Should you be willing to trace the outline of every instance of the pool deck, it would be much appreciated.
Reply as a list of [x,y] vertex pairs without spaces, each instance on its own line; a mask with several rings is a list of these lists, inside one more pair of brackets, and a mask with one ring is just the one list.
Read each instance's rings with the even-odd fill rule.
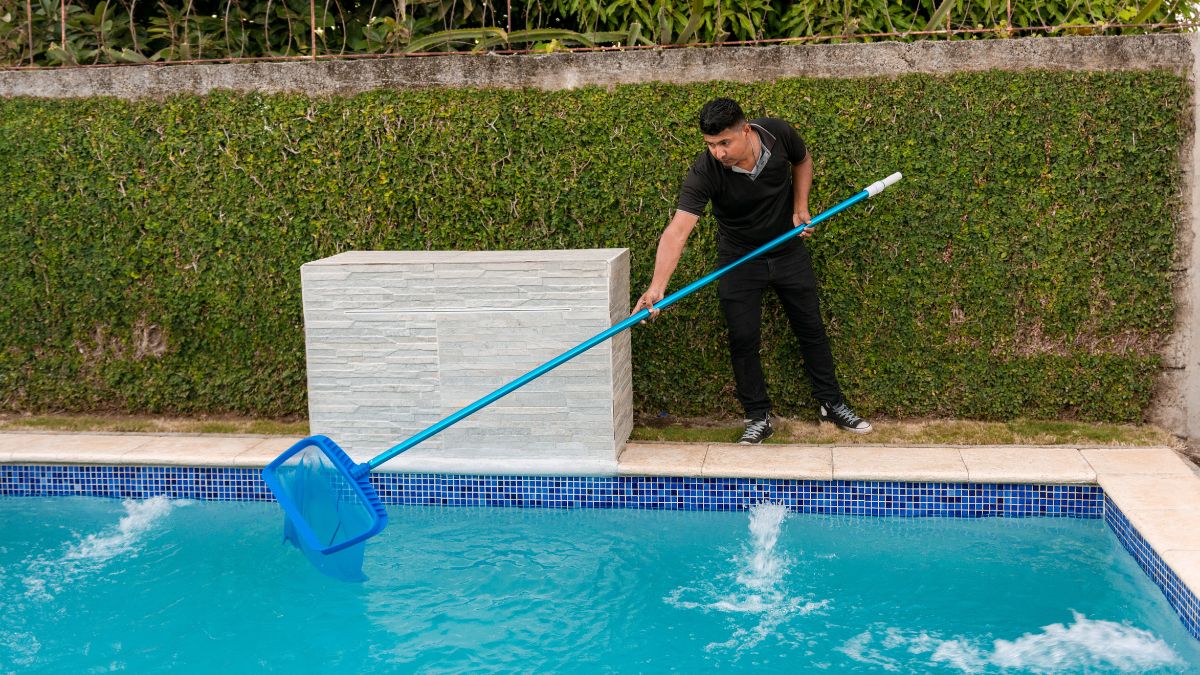
[[[1200,595],[1200,470],[1169,447],[971,446],[838,446],[702,444],[631,442],[620,456],[617,475],[798,479],[805,480],[1059,484],[1099,485],[1165,562],[1194,594]],[[0,464],[29,464],[263,467],[300,438],[296,437],[262,436],[38,432],[0,432]]]

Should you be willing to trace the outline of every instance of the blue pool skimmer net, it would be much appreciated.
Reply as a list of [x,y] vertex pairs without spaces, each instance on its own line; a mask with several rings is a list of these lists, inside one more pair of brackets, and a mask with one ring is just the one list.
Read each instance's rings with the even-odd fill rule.
[[[644,309],[401,442],[367,462],[357,464],[334,441],[323,435],[314,435],[297,442],[263,469],[263,477],[285,513],[284,538],[299,548],[320,571],[334,578],[349,581],[366,580],[362,570],[366,540],[379,533],[387,524],[387,513],[369,478],[369,473],[384,463],[596,345],[649,318],[650,310]],[[863,200],[878,194],[901,179],[901,173],[894,173],[811,219],[811,223],[794,228],[733,262],[665,297],[654,306],[656,310],[665,309],[744,263],[779,246],[809,228]]]

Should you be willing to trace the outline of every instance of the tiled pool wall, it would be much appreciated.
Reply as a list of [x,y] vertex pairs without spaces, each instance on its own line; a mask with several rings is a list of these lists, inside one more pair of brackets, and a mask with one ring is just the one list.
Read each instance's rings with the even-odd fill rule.
[[[377,473],[370,476],[383,502],[395,505],[487,506],[530,508],[636,508],[640,509],[738,511],[766,501],[783,504],[799,513],[917,517],[1038,517],[1103,518],[1126,549],[1160,589],[1192,635],[1200,640],[1200,603],[1098,486],[973,483],[658,477],[650,476],[568,477]],[[173,498],[230,501],[274,501],[257,468],[215,467],[0,465],[0,496],[87,496],[142,499],[163,495]]]
[[1192,636],[1200,640],[1200,599],[1186,586],[1148,543],[1111,499],[1104,496],[1104,519],[1121,543],[1151,580],[1159,587]]
[[[978,517],[1056,517],[1099,518],[1103,516],[1103,493],[1098,486],[772,479],[655,477],[651,476],[569,477],[426,474],[376,472],[370,477],[383,503],[397,505],[494,506],[536,508],[623,508],[732,511],[745,510],[765,500],[782,504],[797,512],[844,515]],[[211,467],[14,465],[0,466],[0,495],[29,496],[90,496],[143,499],[159,495],[200,500],[274,501],[257,468]]]

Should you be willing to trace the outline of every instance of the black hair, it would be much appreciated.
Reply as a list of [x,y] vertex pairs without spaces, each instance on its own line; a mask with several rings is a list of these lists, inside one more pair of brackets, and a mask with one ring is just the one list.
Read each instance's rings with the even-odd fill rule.
[[738,103],[728,98],[716,98],[705,104],[699,113],[699,125],[702,133],[706,135],[716,135],[740,123],[744,123],[746,119],[744,114]]

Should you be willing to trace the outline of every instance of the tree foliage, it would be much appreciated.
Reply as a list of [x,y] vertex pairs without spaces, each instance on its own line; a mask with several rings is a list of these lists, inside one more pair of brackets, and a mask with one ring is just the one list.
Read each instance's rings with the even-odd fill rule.
[[1194,20],[1198,17],[1194,0],[1041,0],[1037,2],[1002,0],[669,0],[520,0],[502,3],[492,0],[271,0],[11,0],[0,4],[0,65],[63,65],[267,57],[525,49],[548,51],[569,47],[641,46],[837,36],[836,41],[870,41],[873,35],[950,29],[980,31],[955,35],[961,38],[1008,37],[1013,35],[1105,34],[1133,31],[1103,25]]

